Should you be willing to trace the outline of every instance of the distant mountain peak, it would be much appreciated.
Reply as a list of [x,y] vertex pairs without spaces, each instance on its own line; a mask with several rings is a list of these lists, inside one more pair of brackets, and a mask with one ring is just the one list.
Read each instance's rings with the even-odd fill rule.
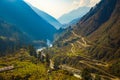
[[[90,44],[90,46],[86,47],[80,46],[82,47],[80,48],[76,47],[79,49],[78,51],[84,50],[86,52],[82,52],[83,54],[86,53],[93,58],[100,60],[107,61],[112,60],[116,60],[120,58],[119,54],[120,56],[120,4],[120,0],[102,0],[101,2],[94,7],[90,9],[90,11],[79,20],[75,26],[71,26],[65,30],[67,32],[63,32],[56,42],[56,45],[64,50],[65,50],[65,51],[64,55],[66,52],[67,54],[66,49],[70,48],[70,44],[78,45],[78,43],[81,45],[81,42],[85,42],[83,41],[86,40],[85,44]],[[74,36],[72,35],[75,35],[79,38],[74,40]],[[82,37],[86,38],[82,41]],[[64,49],[63,47],[65,46],[65,49]],[[62,43],[63,45],[60,44]],[[75,52],[77,53],[76,50]]]
[[56,28],[58,30],[62,25],[60,22],[50,15],[43,11],[33,6],[31,5],[33,4],[31,4],[27,2],[26,2],[36,13],[50,24]]
[[36,13],[50,24],[52,25],[57,29],[58,29],[63,25],[53,17],[52,16],[48,14],[43,11],[41,11],[41,10],[37,8],[32,6],[31,4],[30,6]]
[[86,14],[90,9],[90,7],[80,7],[76,9],[71,11],[70,12],[63,15],[59,18],[58,17],[59,22],[63,23],[61,24],[66,24],[77,18],[80,18]]

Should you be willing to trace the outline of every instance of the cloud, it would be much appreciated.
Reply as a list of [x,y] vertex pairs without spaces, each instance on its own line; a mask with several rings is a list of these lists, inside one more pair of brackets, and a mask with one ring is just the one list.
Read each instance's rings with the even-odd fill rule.
[[78,5],[79,4],[78,1],[73,1],[73,5]]
[[41,10],[51,15],[56,18],[58,18],[64,14],[65,14],[79,7],[87,6],[90,7],[94,6],[94,5],[100,1],[101,0],[23,0],[27,2],[28,2],[34,6],[35,7],[36,7]]
[[91,7],[96,6],[94,5],[100,1],[101,0],[75,0],[74,2],[73,0],[73,5],[77,7],[82,7],[86,6],[87,7]]
[[89,6],[91,7],[95,5],[97,3],[101,1],[99,0],[90,0],[90,5]]
[[80,0],[79,5],[80,6],[88,6],[90,2],[90,0]]

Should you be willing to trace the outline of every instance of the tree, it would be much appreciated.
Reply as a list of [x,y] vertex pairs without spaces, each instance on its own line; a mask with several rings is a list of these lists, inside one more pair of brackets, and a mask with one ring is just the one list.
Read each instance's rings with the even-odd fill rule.
[[120,77],[120,60],[117,61],[111,65],[109,69],[111,73],[115,75],[116,76]]
[[99,75],[95,75],[95,80],[101,80],[101,77]]
[[31,56],[33,56],[37,57],[36,51],[34,47],[31,45],[28,46],[28,51]]
[[92,77],[88,69],[86,67],[82,72],[82,76],[83,80],[92,80]]
[[37,56],[38,60],[42,61],[41,60],[41,52],[38,52]]
[[1,74],[0,76],[0,80],[5,80],[3,76]]
[[46,53],[46,61],[48,67],[50,64],[50,57],[48,53]]
[[54,67],[56,70],[59,69],[59,64],[56,60],[54,63]]

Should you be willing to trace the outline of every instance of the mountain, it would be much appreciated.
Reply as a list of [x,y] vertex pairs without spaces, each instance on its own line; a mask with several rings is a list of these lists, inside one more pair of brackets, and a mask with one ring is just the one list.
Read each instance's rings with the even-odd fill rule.
[[4,55],[8,53],[11,53],[19,49],[21,46],[26,45],[32,42],[32,41],[27,35],[22,32],[14,25],[10,24],[5,21],[1,19],[0,20],[0,56]]
[[58,19],[59,22],[63,24],[66,24],[77,18],[80,18],[86,14],[90,9],[90,7],[79,7],[79,8],[72,11],[68,13],[63,15],[59,18]]
[[78,25],[78,23],[80,20],[80,18],[77,18],[75,19],[70,22],[66,24],[62,25],[62,28],[67,28],[71,26],[75,26],[77,23]]
[[34,7],[31,5],[30,5],[33,10],[41,17],[48,22],[57,29],[58,29],[63,25],[53,17],[46,13],[40,10],[35,7]]
[[[76,18],[73,22],[73,24],[75,20],[75,25],[70,25],[69,27],[64,29],[60,28],[56,33],[56,38],[53,43],[53,45],[54,46],[45,48],[36,54],[35,49],[31,46],[18,50],[13,54],[0,57],[0,79],[3,80],[26,80],[30,79],[35,80],[43,79],[44,80],[48,80],[49,78],[52,80],[67,80],[65,79],[72,80],[120,80],[120,4],[120,0],[101,0],[99,4],[96,4],[96,6],[90,9],[90,11],[85,15],[81,18]],[[12,23],[15,22],[9,17],[10,16],[2,13],[6,11],[10,10],[10,13],[12,9],[4,9],[2,8],[7,5],[2,6],[8,1],[3,0],[5,1],[1,1],[0,6],[0,11],[2,11],[0,17],[0,54],[4,48],[7,53],[11,52],[11,47],[12,49],[13,50],[17,48],[15,44],[19,44],[17,46],[18,46],[23,43],[18,43],[20,42],[29,41],[26,36],[27,30],[26,32],[19,30],[18,24],[20,20],[18,19],[17,19],[16,23]],[[30,14],[28,14],[24,16],[19,15],[20,17],[26,19],[24,20],[28,20],[23,17],[25,17]],[[9,0],[8,2],[10,1],[14,2],[16,0]],[[48,43],[52,43],[48,40],[47,39]],[[15,13],[13,16],[19,13]],[[21,5],[16,4],[20,7]],[[36,14],[37,17],[41,17],[39,16]],[[11,7],[11,5],[8,7],[7,8]],[[15,18],[18,18],[16,15]],[[46,74],[50,74],[51,75],[46,75]],[[20,11],[21,13],[21,9],[19,9]],[[44,21],[43,19],[40,21]],[[29,9],[31,10],[30,6]],[[31,17],[33,14],[32,12]],[[5,46],[7,45],[8,47]],[[12,47],[10,46],[13,45]]]
[[103,79],[100,80],[103,80],[105,77],[102,77],[102,76],[106,76],[106,78],[105,80],[107,79],[109,80],[113,80],[115,79],[120,80],[120,37],[120,0],[101,0],[99,4],[96,4],[96,6],[90,9],[90,11],[79,20],[76,25],[67,28],[60,34],[59,39],[57,35],[57,41],[56,39],[54,43],[52,49],[47,52],[49,52],[56,53],[53,56],[54,61],[59,65],[61,65],[64,67],[70,67],[81,70],[88,69],[89,74],[90,73],[93,73],[98,75]]
[[[120,57],[120,52],[119,54],[120,48],[120,26],[119,28],[120,24],[120,10],[119,12],[120,4],[119,6],[120,2],[119,0],[113,0],[115,1],[109,0],[109,1],[107,0],[105,1],[101,1],[101,4],[105,3],[107,3],[103,5],[107,5],[104,7],[106,8],[100,11],[104,12],[104,13],[100,13],[98,15],[101,14],[102,17],[102,19],[103,20],[98,22],[103,23],[99,25],[98,23],[98,27],[95,26],[92,28],[97,29],[93,32],[92,33],[92,34],[88,36],[89,41],[91,39],[92,39],[91,41],[95,42],[99,45],[104,46],[110,48],[108,49],[101,48],[101,50],[98,46],[93,48],[93,46],[92,49],[93,49],[92,54],[93,52],[92,56],[97,58],[98,59],[110,60],[115,59],[119,59]],[[100,51],[99,52],[99,53],[96,52]],[[100,19],[101,17],[99,17]],[[90,50],[91,52],[91,49]],[[96,57],[97,56],[99,57]]]
[[53,40],[53,36],[56,31],[56,29],[54,27],[33,11],[31,7],[26,4],[23,0],[0,0],[0,18],[1,18],[7,22],[15,25],[23,32],[25,33],[35,40],[47,40],[45,39]]
[[119,5],[120,1],[118,0],[108,0],[110,1],[106,0],[103,0],[93,8],[90,11],[90,12],[85,15],[81,20],[78,25],[76,29],[73,30],[76,32],[77,32],[77,34],[87,37],[88,41],[97,44],[93,46],[88,50],[90,54],[91,55],[95,58],[97,59],[110,60],[119,58],[119,50],[120,44],[119,46],[120,40],[119,36],[120,36],[119,30],[120,26],[119,28],[120,22],[119,24],[120,20],[119,15],[120,14],[119,9],[120,6]]
[[[59,38],[61,39],[57,41],[57,43],[62,42],[67,39],[69,39],[72,41],[65,42],[61,44],[67,44],[72,43],[76,44],[76,41],[85,42],[86,40],[86,44],[92,45],[86,48],[82,47],[84,50],[88,51],[88,55],[92,56],[97,59],[110,60],[117,58],[119,58],[120,53],[119,55],[120,40],[119,36],[120,36],[119,30],[120,20],[119,15],[120,17],[119,6],[120,1],[118,0],[102,0],[101,2],[94,7],[83,17],[81,19],[76,25],[71,28],[65,29],[68,31],[62,35],[64,36]],[[77,37],[79,37],[74,40],[74,36],[76,35]],[[80,37],[81,35],[81,39]],[[80,36],[77,36],[78,35]]]

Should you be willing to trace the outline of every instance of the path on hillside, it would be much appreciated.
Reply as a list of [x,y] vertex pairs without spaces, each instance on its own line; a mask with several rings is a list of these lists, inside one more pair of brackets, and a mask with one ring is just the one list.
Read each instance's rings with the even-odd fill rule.
[[[93,43],[92,42],[84,38],[85,37],[80,36],[73,31],[72,31],[73,35],[77,37],[81,38],[82,42],[79,41],[76,42],[79,43],[81,45],[81,48],[83,46],[83,47],[88,47],[91,46],[91,45],[87,44],[87,42]],[[108,67],[108,64],[105,63],[99,62],[97,60],[96,61],[94,60],[94,61],[96,65],[99,65],[100,66]],[[105,46],[98,45],[98,47],[102,47],[106,49],[110,49],[110,50],[113,48],[110,48],[110,47],[105,47]],[[84,58],[88,59],[89,61],[90,59],[87,57],[86,56],[82,56]],[[97,45],[97,44],[94,43],[92,45]],[[83,43],[82,42],[83,42]],[[92,61],[93,62],[93,61]]]
[[[60,65],[60,67],[59,65],[60,69],[65,70],[71,73],[76,77],[80,79],[82,79],[81,74],[82,76],[82,71],[78,69],[71,67],[67,65]],[[100,75],[101,77],[105,77],[110,79],[113,80],[120,80],[120,79],[106,72],[105,71],[95,67],[86,63],[88,66],[93,68],[97,70],[99,69],[101,72],[105,74],[105,75]],[[93,73],[90,73],[93,75],[91,76],[95,76],[97,74]],[[105,76],[106,74],[108,76]]]
[[110,77],[108,78],[111,78],[113,80],[119,80],[117,77],[110,74],[103,69],[97,67],[91,64],[89,63],[91,62],[83,61],[84,60],[80,61],[79,62],[92,68],[99,71],[108,76]]
[[[108,64],[106,63],[95,60],[90,59],[88,56],[80,56],[84,59],[79,62],[85,65],[92,68],[101,72],[106,75],[100,75],[103,76],[107,75],[107,77],[111,79],[111,80],[120,80],[120,79],[117,78],[116,76],[112,75],[108,72],[106,72],[106,70],[104,68],[108,67]],[[110,49],[111,51],[112,48],[99,45],[98,45],[97,44],[88,40],[83,37],[78,35],[73,31],[72,30],[72,34],[76,37],[80,38],[82,40],[79,41],[75,41],[79,44],[80,44],[79,46],[80,48],[84,47],[88,47],[92,45],[95,46],[97,45],[98,47],[101,47],[106,49]],[[75,54],[75,50],[76,48],[74,44],[75,43],[71,43],[72,48],[71,46],[71,51],[74,55]],[[68,71],[71,71],[73,69],[74,72],[74,69],[77,70],[74,68],[72,68],[66,65],[61,66],[65,69],[67,68]],[[69,41],[69,39],[67,40],[65,40],[65,42]],[[88,44],[89,43],[91,44]]]
[[84,37],[78,35],[73,31],[72,30],[72,34],[76,37],[80,38],[82,41],[83,42],[77,41],[77,42],[81,45],[85,47],[91,46],[87,44],[87,42]]
[[[105,75],[99,75],[102,77],[106,77],[112,80],[120,80],[118,77],[114,76],[103,70],[88,63],[83,61],[80,61],[80,63],[84,64],[90,67],[103,73]],[[81,75],[82,73],[82,71],[78,69],[71,67],[67,65],[60,65],[59,67],[61,68],[59,69],[66,70],[71,73],[76,77],[82,79]],[[96,75],[95,73],[94,76]],[[93,74],[92,72],[91,74]]]
[[74,55],[75,53],[75,47],[73,43],[71,43],[72,48],[71,46],[71,51]]
[[[82,46],[82,45],[78,40],[77,42],[79,45],[78,45],[81,50]],[[81,44],[81,45],[80,45],[80,44]]]
[[[114,48],[104,46],[100,45],[97,44],[91,41],[86,39],[80,35],[76,34],[73,30],[71,33],[76,37],[80,38],[82,41],[78,41],[76,42],[82,46],[80,47],[87,47],[92,46],[90,45],[96,46],[109,50],[113,50]],[[69,39],[65,39],[63,42],[65,43],[66,42],[71,41]],[[88,43],[89,43],[89,44],[88,45]]]
[[[80,39],[84,42],[83,43],[79,41],[80,46],[81,44],[85,47],[89,47],[89,46],[93,45],[96,46],[96,44],[99,48],[100,47],[111,50],[112,49],[114,48],[104,46],[98,45],[95,43],[88,40],[81,36],[77,34],[73,31],[72,30],[72,34],[77,37],[80,38],[82,38]],[[91,45],[88,44],[87,42],[91,43]]]
[[60,65],[59,67],[63,70],[65,70],[71,73],[76,77],[80,79],[82,79],[81,74],[81,70],[75,68],[65,65]]
[[[80,48],[85,47],[92,46],[90,45],[86,42],[91,42],[89,41],[83,37],[81,36],[80,36],[73,31],[72,30],[72,34],[76,37],[77,37],[81,38],[82,42],[78,41],[75,41],[81,45],[79,46]],[[107,64],[106,63],[95,60],[88,59],[90,58],[87,56],[80,56],[83,57],[85,59],[96,63],[96,65],[104,66],[104,67],[109,65]],[[71,43],[72,49],[71,47],[71,52],[74,53],[75,53],[75,47],[73,43]],[[101,46],[101,47],[108,48],[108,47]],[[95,44],[96,43],[92,44],[95,45]],[[68,41],[67,39],[66,41]]]

